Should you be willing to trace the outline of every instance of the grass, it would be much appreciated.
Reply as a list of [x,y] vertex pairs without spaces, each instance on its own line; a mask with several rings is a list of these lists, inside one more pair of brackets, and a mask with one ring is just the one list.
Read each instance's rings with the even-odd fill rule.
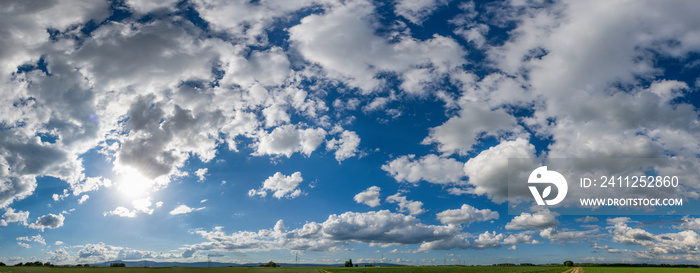
[[585,273],[627,273],[638,272],[643,273],[650,272],[674,273],[695,272],[700,272],[700,269],[694,268],[676,268],[642,267],[584,267]]

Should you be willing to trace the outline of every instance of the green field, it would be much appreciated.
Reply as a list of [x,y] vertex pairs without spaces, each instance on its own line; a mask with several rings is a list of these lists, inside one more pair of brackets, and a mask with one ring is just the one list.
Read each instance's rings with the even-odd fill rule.
[[665,268],[643,267],[584,267],[585,273],[630,273],[634,272],[649,273],[653,272],[672,273],[699,272],[700,272],[700,269],[696,268]]
[[[506,266],[441,266],[439,267],[382,267],[362,268],[325,267],[251,268],[238,267],[224,268],[120,268],[98,267],[85,268],[35,267],[0,267],[0,272],[5,273],[92,273],[100,272],[117,273],[162,273],[171,272],[194,273],[267,273],[354,273],[446,273],[450,272],[465,273],[475,273],[479,272],[488,273],[554,273],[565,272],[573,268],[544,266]],[[658,272],[667,273],[700,272],[700,269],[692,268],[625,267],[583,267],[583,273],[605,273]]]

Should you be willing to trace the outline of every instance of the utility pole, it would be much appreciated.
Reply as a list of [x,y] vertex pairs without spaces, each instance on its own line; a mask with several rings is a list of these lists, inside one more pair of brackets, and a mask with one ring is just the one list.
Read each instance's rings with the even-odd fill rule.
[[208,266],[210,269],[211,265],[211,254],[206,255],[208,256]]
[[298,252],[295,252],[295,257],[296,267],[298,267]]

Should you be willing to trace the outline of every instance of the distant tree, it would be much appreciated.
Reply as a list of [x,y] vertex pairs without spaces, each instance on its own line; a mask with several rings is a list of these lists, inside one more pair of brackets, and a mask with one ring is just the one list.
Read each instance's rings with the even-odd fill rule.
[[349,260],[345,262],[345,267],[353,267],[353,264],[351,259],[349,259]]
[[88,264],[84,264],[84,267],[90,267],[90,265]]
[[82,267],[82,264],[77,264],[76,267]]
[[570,267],[575,265],[574,264],[572,261],[565,261],[564,264],[564,266]]
[[0,263],[0,267],[4,267],[7,265],[5,263],[1,262]]
[[269,267],[276,268],[277,266],[277,264],[275,262],[271,261],[266,265]]
[[354,267],[358,267],[360,265],[356,264],[355,263]]
[[48,267],[52,266],[53,265],[49,262],[45,262],[44,264],[43,262],[43,266]]
[[111,262],[110,267],[126,267],[125,263],[112,263]]
[[14,265],[15,266],[23,266],[23,262],[22,264],[21,262]]

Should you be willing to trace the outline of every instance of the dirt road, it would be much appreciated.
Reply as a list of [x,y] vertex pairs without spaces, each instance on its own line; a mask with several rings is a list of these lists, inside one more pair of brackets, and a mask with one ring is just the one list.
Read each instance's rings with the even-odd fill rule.
[[571,273],[584,273],[586,272],[582,269],[584,268],[578,267],[575,268],[568,272]]

